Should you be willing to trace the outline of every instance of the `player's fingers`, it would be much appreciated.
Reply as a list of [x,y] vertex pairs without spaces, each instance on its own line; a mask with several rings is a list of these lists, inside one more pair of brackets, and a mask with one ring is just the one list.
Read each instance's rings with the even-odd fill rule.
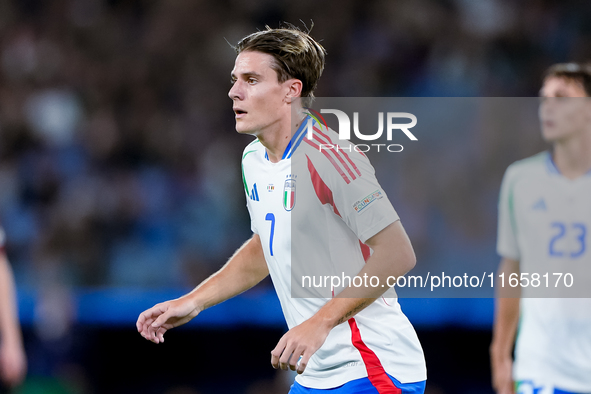
[[302,346],[298,346],[289,359],[288,363],[289,367],[292,371],[296,371],[297,366],[300,359],[300,358],[304,352],[305,348]]
[[159,343],[158,337],[157,336],[157,332],[159,328],[160,327],[155,327],[152,322],[152,324],[148,325],[147,330],[147,339],[155,343]]
[[144,321],[142,327],[141,334],[144,338],[149,340],[149,328],[151,324],[153,321],[154,320],[150,318],[145,320]]
[[163,304],[158,304],[153,307],[145,311],[140,314],[136,323],[136,326],[140,332],[145,331],[145,327],[153,322],[163,311]]
[[148,340],[152,340],[153,335],[154,334],[150,332],[150,326],[154,320],[151,318],[145,320],[143,324],[140,332],[141,336]]
[[294,350],[295,346],[292,344],[288,342],[280,358],[279,359],[279,367],[283,370],[287,370],[289,366],[289,360],[294,352]]
[[164,341],[163,334],[170,328],[173,326],[167,323],[172,314],[170,310],[161,315],[149,325],[148,330],[149,334],[149,338],[152,342],[156,343],[160,343]]
[[272,366],[276,369],[279,368],[279,359],[281,356],[285,348],[285,336],[283,336],[279,341],[275,348],[271,351],[271,362]]
[[142,323],[143,327],[144,328],[150,325],[154,320],[154,319],[150,317],[151,318],[148,318],[144,319],[143,324]]
[[163,343],[164,341],[164,334],[167,330],[167,329],[163,327],[159,327],[157,331],[156,332],[156,338],[160,341],[158,342]]
[[169,308],[165,309],[167,310],[163,310],[161,314],[155,318],[155,320],[149,325],[152,327],[156,329],[157,329],[167,322],[169,318],[173,315],[173,311]]
[[162,305],[158,304],[142,312],[138,317],[138,323],[143,323],[148,319],[153,318],[161,313],[160,308],[161,310],[161,306]]
[[136,326],[139,332],[141,332],[145,326],[147,321],[150,321],[154,319],[150,316],[152,315],[146,315],[146,314],[147,311],[139,315],[138,319],[136,323]]
[[304,352],[297,366],[296,370],[298,374],[302,374],[304,372],[310,358],[313,353],[309,352]]

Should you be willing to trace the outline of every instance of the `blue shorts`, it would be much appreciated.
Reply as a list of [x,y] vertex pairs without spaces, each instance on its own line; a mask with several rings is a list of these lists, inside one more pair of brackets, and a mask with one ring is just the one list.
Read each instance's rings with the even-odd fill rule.
[[545,384],[540,384],[539,382],[535,382],[531,380],[525,380],[516,382],[516,394],[565,394],[585,394],[583,393],[578,393],[562,390],[553,386]]
[[382,389],[378,390],[371,382],[368,377],[357,379],[338,387],[326,389],[315,389],[302,386],[298,383],[294,382],[289,393],[290,394],[312,394],[316,393],[345,394],[423,394],[426,386],[426,381],[402,384],[390,375],[387,375],[393,383],[395,387]]

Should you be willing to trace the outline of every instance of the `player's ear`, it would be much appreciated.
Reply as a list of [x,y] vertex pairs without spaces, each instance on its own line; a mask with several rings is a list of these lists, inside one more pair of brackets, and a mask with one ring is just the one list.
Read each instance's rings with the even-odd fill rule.
[[288,103],[290,103],[295,99],[301,97],[301,94],[303,86],[302,82],[298,79],[293,78],[286,81],[285,82],[286,90],[287,90],[285,98]]

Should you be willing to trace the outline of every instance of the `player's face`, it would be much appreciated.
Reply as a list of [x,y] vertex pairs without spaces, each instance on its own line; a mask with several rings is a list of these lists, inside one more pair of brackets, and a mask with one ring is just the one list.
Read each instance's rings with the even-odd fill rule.
[[545,140],[552,143],[557,142],[564,141],[577,135],[583,130],[589,128],[591,123],[591,106],[584,89],[580,84],[560,77],[549,77],[545,81],[540,93],[542,100],[539,111],[542,128],[542,135]]
[[236,130],[240,133],[258,135],[265,131],[280,127],[281,122],[290,117],[290,108],[287,97],[289,90],[286,83],[279,83],[276,71],[271,68],[275,61],[271,55],[255,51],[245,51],[238,55],[235,62],[235,66],[231,73],[233,85],[228,94],[233,101],[236,123]]

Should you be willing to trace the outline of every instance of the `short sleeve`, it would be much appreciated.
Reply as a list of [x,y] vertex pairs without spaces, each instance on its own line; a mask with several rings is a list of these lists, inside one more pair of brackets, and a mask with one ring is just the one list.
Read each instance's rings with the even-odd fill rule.
[[505,173],[502,183],[500,192],[498,208],[498,225],[497,252],[500,256],[516,260],[520,260],[520,254],[517,240],[516,223],[516,218],[514,208],[514,198],[515,174],[514,167],[509,167]]
[[254,145],[258,143],[258,139],[256,139],[246,147],[243,152],[241,165],[242,179],[244,187],[245,194],[246,200],[246,204],[251,222],[251,229],[253,233],[258,234],[258,231],[256,227],[255,222],[253,219],[253,207],[251,206],[252,202],[249,195],[249,188],[246,177],[246,165],[245,161],[247,157],[252,158],[248,155],[254,153],[258,150]]
[[352,148],[351,151],[330,152],[332,156],[321,155],[317,153],[313,155],[313,165],[318,168],[321,177],[325,179],[332,193],[339,216],[356,235],[361,242],[365,242],[389,225],[400,219],[376,178],[374,169],[366,156]]
[[246,201],[247,201],[246,205],[249,213],[251,226],[251,231],[256,234],[258,234],[258,230],[256,227],[255,222],[253,218],[252,210],[251,205],[251,201],[247,195],[246,197]]

